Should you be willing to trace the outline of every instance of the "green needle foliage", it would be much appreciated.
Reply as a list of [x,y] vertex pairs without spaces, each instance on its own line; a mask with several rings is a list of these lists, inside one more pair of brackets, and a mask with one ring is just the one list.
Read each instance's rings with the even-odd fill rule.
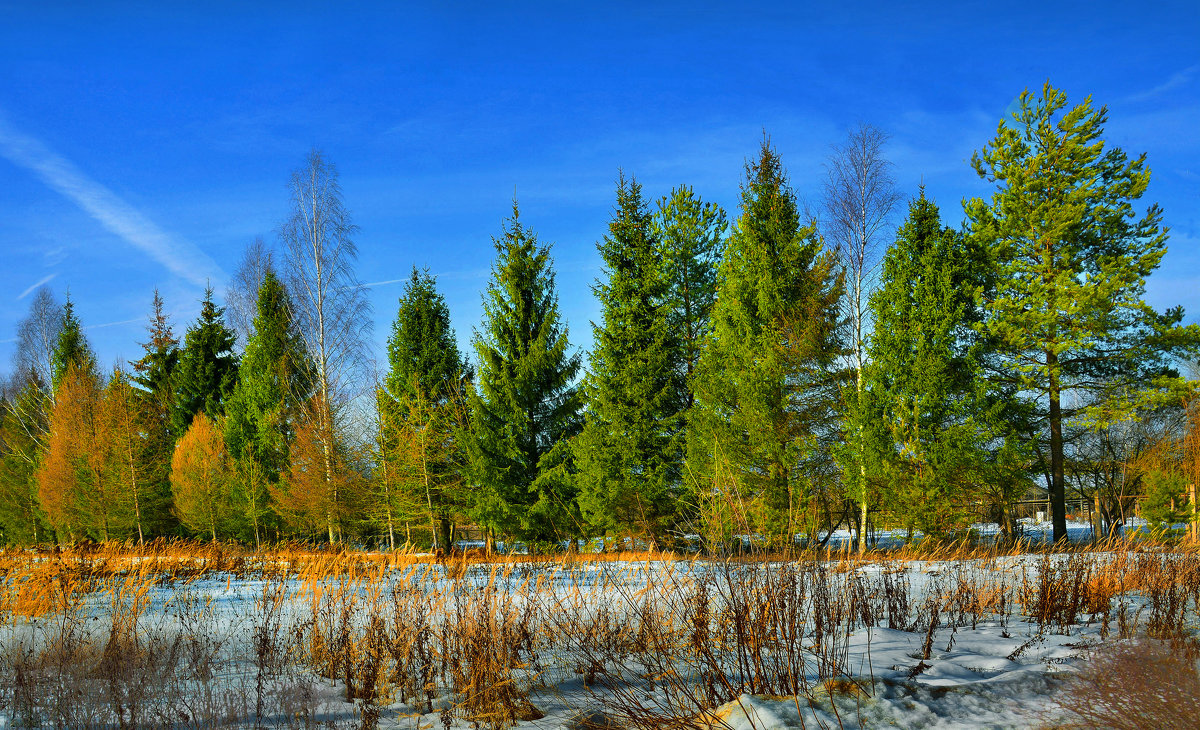
[[1132,206],[1145,192],[1151,176],[1143,155],[1131,160],[1120,148],[1107,149],[1102,136],[1108,110],[1093,107],[1090,97],[1068,109],[1066,95],[1046,83],[1039,97],[1024,91],[1011,119],[1001,121],[995,138],[971,158],[978,175],[998,185],[989,202],[976,197],[965,204],[971,231],[990,248],[996,271],[996,289],[986,305],[985,330],[1005,362],[1001,377],[1034,400],[1044,415],[1037,442],[1049,445],[1049,488],[1055,540],[1066,539],[1063,421],[1077,415],[1070,403],[1093,404],[1088,416],[1100,424],[1129,415],[1133,403],[1143,402],[1172,383],[1171,358],[1196,352],[1200,327],[1181,327],[1182,308],[1157,313],[1143,301],[1146,277],[1157,269],[1166,250],[1166,236],[1156,204],[1139,217]]
[[589,408],[574,451],[579,472],[580,504],[589,521],[607,531],[641,535],[657,543],[674,523],[679,505],[683,404],[679,399],[682,372],[677,371],[679,338],[671,326],[672,309],[667,298],[668,287],[651,218],[638,183],[621,175],[618,182],[616,206],[608,234],[598,245],[608,278],[592,287],[603,308],[603,325],[593,326],[595,346],[586,385]]
[[223,322],[223,308],[217,307],[213,301],[213,291],[210,286],[205,292],[200,315],[197,321],[187,332],[174,379],[175,407],[172,416],[172,432],[179,437],[186,432],[195,414],[203,410],[212,420],[224,413],[225,405],[236,384],[238,366],[237,359],[232,350],[236,335]]
[[436,290],[436,280],[427,272],[414,268],[399,305],[388,344],[389,369],[379,400],[385,477],[401,488],[394,493],[385,480],[384,507],[390,530],[395,517],[411,510],[412,504],[421,504],[434,533],[437,547],[449,548],[451,518],[470,504],[462,488],[462,456],[456,439],[465,407],[466,386],[474,374],[469,364],[460,354],[445,298]]
[[51,357],[52,375],[52,384],[55,391],[71,365],[81,372],[89,372],[95,376],[96,364],[95,357],[83,333],[81,324],[74,312],[73,304],[68,293],[63,307],[62,318],[57,341]]
[[908,216],[883,260],[880,286],[869,300],[875,327],[869,340],[868,363],[864,369],[866,418],[858,419],[870,430],[868,437],[878,447],[878,459],[872,470],[879,483],[883,506],[907,528],[940,538],[966,526],[974,513],[970,510],[989,478],[987,466],[995,462],[987,447],[1006,443],[992,431],[992,398],[984,386],[981,358],[987,346],[976,329],[982,320],[980,297],[990,284],[990,269],[985,253],[972,240],[941,224],[938,207],[922,194],[910,204]]
[[652,225],[659,246],[663,278],[666,284],[665,299],[669,329],[679,338],[678,368],[683,388],[681,393],[685,410],[692,406],[694,399],[691,383],[700,357],[703,340],[711,330],[710,314],[717,297],[717,275],[725,244],[726,214],[717,204],[703,202],[690,186],[680,186],[672,191],[671,195],[660,200]]
[[757,531],[790,541],[810,504],[810,498],[827,486],[822,480],[831,472],[827,463],[829,440],[837,428],[837,360],[843,349],[838,309],[842,278],[832,254],[826,250],[813,222],[802,226],[795,198],[776,151],[764,140],[758,160],[747,163],[741,213],[727,246],[719,273],[719,296],[712,313],[713,329],[700,360],[688,448],[689,468],[696,480],[697,497],[711,537],[727,538],[732,530]]
[[142,430],[141,450],[147,494],[152,496],[151,505],[146,511],[150,534],[167,534],[179,526],[170,509],[171,492],[169,479],[172,450],[180,434],[173,433],[171,426],[174,406],[173,378],[180,356],[179,344],[164,309],[164,302],[156,289],[153,298],[153,312],[148,326],[149,340],[141,345],[145,350],[141,359],[131,363],[133,368],[132,383],[137,386],[138,422]]
[[312,393],[314,380],[313,368],[295,326],[291,303],[285,287],[272,270],[267,270],[258,289],[257,310],[234,390],[226,405],[226,418],[223,425],[224,438],[237,475],[235,497],[244,519],[241,529],[257,541],[261,539],[261,531],[271,514],[268,497],[268,484],[276,484],[289,463],[289,446],[295,435],[296,423],[303,405]]
[[480,366],[477,392],[472,395],[472,471],[480,490],[474,509],[477,520],[495,530],[526,541],[556,541],[578,532],[579,520],[574,484],[568,472],[569,458],[566,440],[578,430],[580,395],[575,383],[580,367],[579,353],[568,353],[567,329],[560,321],[549,247],[539,245],[534,234],[521,224],[515,202],[512,217],[506,222],[502,237],[493,240],[498,254],[484,298],[484,323],[473,339]]

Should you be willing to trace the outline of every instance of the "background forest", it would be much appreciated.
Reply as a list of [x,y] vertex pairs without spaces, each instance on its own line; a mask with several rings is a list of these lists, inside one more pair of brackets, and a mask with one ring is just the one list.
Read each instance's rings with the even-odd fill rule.
[[1013,537],[1019,500],[1047,499],[1056,540],[1066,538],[1067,496],[1096,504],[1107,529],[1117,529],[1136,497],[1146,518],[1163,527],[1191,518],[1200,461],[1200,417],[1187,367],[1200,355],[1200,326],[1184,325],[1181,307],[1158,312],[1144,302],[1145,284],[1167,250],[1159,207],[1141,201],[1151,177],[1147,161],[1105,142],[1106,109],[1071,101],[1049,83],[1025,95],[969,162],[992,194],[964,200],[951,217],[921,191],[895,188],[883,130],[861,125],[828,157],[821,201],[801,202],[769,137],[747,159],[738,210],[726,212],[688,185],[647,193],[632,174],[618,173],[608,233],[596,244],[604,267],[592,290],[602,308],[587,356],[573,349],[559,308],[551,246],[541,242],[517,204],[492,241],[495,253],[470,353],[460,352],[446,302],[430,272],[414,267],[392,319],[386,362],[371,363],[365,345],[372,315],[356,272],[355,226],[332,163],[316,150],[290,177],[291,206],[272,243],[255,241],[220,302],[209,288],[197,319],[178,334],[155,290],[141,358],[109,368],[96,361],[70,299],[40,288],[19,328],[16,357],[0,396],[0,542],[18,544],[190,536],[255,543],[292,539],[447,548],[462,535],[557,549],[579,538],[628,537],[662,548],[697,539],[717,546],[750,534],[770,546],[819,543],[840,525],[852,528],[864,548],[874,528],[940,538],[958,535],[976,521],[998,522]]

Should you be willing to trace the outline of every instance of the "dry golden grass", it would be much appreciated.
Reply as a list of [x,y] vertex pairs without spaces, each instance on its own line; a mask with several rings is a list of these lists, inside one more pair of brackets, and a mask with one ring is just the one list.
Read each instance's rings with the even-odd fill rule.
[[[98,644],[68,631],[71,621],[61,621],[55,653],[7,658],[9,702],[24,702],[33,714],[48,716],[34,688],[46,685],[46,672],[104,678],[108,708],[96,715],[118,721],[122,712],[144,712],[148,700],[135,692],[139,678],[216,672],[220,637],[203,637],[209,618],[188,624],[204,650],[191,659],[148,635],[142,620],[152,587],[171,582],[184,591],[196,578],[264,581],[251,623],[254,704],[238,711],[261,717],[270,684],[289,671],[303,671],[340,683],[346,701],[357,701],[365,728],[378,722],[378,707],[397,702],[497,729],[539,714],[529,698],[532,689],[578,675],[604,706],[605,714],[628,727],[680,727],[745,693],[812,700],[865,691],[848,670],[848,636],[863,626],[884,626],[932,637],[939,627],[965,627],[1023,615],[1041,631],[1068,632],[1083,622],[1099,623],[1124,638],[1142,633],[1172,641],[1189,633],[1200,609],[1200,554],[1191,548],[1119,543],[1032,552],[962,542],[891,551],[742,555],[714,562],[663,553],[616,553],[551,556],[489,556],[476,551],[442,556],[354,551],[290,544],[259,551],[229,545],[161,541],[145,545],[117,544],[48,551],[0,551],[0,618],[13,623],[41,616],[75,617],[84,599],[108,603],[106,634]],[[632,678],[664,688],[662,705],[646,706]],[[1131,608],[1134,592],[1142,596],[1138,611]],[[129,657],[135,672],[115,659]],[[910,578],[921,570],[920,590]]]

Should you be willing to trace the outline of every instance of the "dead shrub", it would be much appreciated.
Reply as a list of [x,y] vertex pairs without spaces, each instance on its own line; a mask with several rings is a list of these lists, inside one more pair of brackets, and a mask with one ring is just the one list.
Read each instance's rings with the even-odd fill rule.
[[1200,675],[1193,657],[1179,645],[1141,637],[1097,649],[1080,674],[1071,680],[1061,705],[1067,716],[1067,727],[1121,730],[1179,730],[1200,728]]

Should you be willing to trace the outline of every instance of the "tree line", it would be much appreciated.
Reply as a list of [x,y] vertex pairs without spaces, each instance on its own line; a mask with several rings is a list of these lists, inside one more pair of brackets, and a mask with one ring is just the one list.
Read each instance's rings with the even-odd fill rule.
[[1198,356],[1200,326],[1184,325],[1181,307],[1158,313],[1144,302],[1145,282],[1167,250],[1159,207],[1134,210],[1151,179],[1144,155],[1132,158],[1103,140],[1107,111],[1088,100],[1074,106],[1048,82],[1038,94],[1028,92],[970,163],[994,192],[964,201],[962,226],[950,227],[922,188],[902,212],[880,130],[860,125],[830,157],[820,211],[803,207],[769,138],[747,162],[736,219],[685,184],[652,201],[635,178],[619,175],[608,230],[597,246],[604,267],[592,290],[602,306],[585,368],[560,315],[551,252],[514,207],[493,242],[495,255],[470,358],[459,350],[447,305],[431,273],[414,267],[395,312],[384,364],[373,368],[364,348],[371,315],[355,270],[355,231],[332,165],[317,151],[291,176],[291,213],[280,227],[278,251],[259,241],[250,246],[221,307],[210,288],[181,340],[156,292],[141,358],[102,372],[69,297],[61,304],[43,287],[20,326],[13,371],[0,393],[0,538],[10,544],[183,536],[252,542],[293,538],[449,547],[460,527],[473,525],[493,539],[553,547],[596,536],[631,537],[662,547],[691,536],[719,545],[750,535],[774,545],[821,542],[838,525],[853,529],[862,548],[874,526],[945,538],[986,517],[1014,535],[1016,501],[1045,491],[1057,540],[1066,537],[1066,495],[1095,499],[1110,525],[1118,526],[1130,495],[1147,495],[1148,510],[1165,523],[1189,516],[1200,453],[1200,419],[1190,406],[1194,384],[1177,370]]

